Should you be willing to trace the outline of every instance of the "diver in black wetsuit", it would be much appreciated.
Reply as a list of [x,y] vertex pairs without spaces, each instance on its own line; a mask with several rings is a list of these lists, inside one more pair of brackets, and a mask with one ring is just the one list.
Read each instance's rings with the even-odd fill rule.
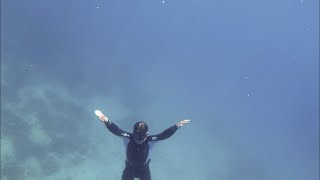
[[108,119],[101,111],[95,109],[95,113],[99,118],[103,122],[104,122],[109,131],[118,136],[120,136],[124,139],[126,146],[126,156],[127,158],[125,162],[126,166],[123,172],[122,176],[122,180],[134,180],[134,178],[138,178],[141,180],[151,180],[151,176],[149,168],[149,164],[151,160],[149,156],[150,154],[150,150],[153,144],[157,141],[166,139],[172,136],[176,131],[180,127],[190,122],[190,120],[183,120],[167,129],[161,133],[157,135],[148,135],[148,127],[146,123],[142,121],[136,123],[133,129],[133,133],[127,132],[121,129],[115,124]]

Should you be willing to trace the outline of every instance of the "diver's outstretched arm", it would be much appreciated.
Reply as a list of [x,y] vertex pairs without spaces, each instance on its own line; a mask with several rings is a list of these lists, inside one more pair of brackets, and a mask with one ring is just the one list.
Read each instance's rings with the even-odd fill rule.
[[109,120],[108,117],[106,117],[100,110],[96,110],[94,111],[95,113],[99,118],[102,122],[106,122],[106,124]]
[[107,118],[109,117],[107,117],[99,110],[95,110],[94,112],[105,125],[110,132],[118,136],[121,136],[126,138],[130,138],[129,134],[131,133],[125,131],[121,129],[114,123]]
[[163,140],[168,138],[172,136],[177,130],[185,124],[189,123],[191,121],[189,120],[183,120],[165,130],[161,133],[159,134],[150,136],[153,142],[154,141]]
[[175,125],[178,127],[178,128],[184,126],[182,125],[187,124],[191,121],[189,120],[183,120],[179,122]]

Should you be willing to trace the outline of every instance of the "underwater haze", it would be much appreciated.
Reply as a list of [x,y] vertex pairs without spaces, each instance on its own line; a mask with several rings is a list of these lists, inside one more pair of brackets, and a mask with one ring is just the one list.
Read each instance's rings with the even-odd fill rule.
[[125,148],[121,138],[114,136],[94,114],[94,109],[99,109],[121,128],[131,132],[135,122],[143,120],[148,123],[150,134],[156,134],[184,119],[191,119],[190,123],[179,129],[172,137],[157,144],[152,151],[150,167],[152,180],[319,180],[319,0],[219,0],[27,0],[2,0],[1,5],[1,180],[120,180],[125,163]]

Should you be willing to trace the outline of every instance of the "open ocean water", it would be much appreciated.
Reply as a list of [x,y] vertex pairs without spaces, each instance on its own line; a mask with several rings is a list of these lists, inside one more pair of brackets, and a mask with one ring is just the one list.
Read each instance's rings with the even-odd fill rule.
[[1,180],[120,180],[125,160],[125,148],[121,139],[110,133],[94,114],[94,109],[99,109],[124,130],[131,131],[135,122],[143,120],[148,123],[150,134],[156,134],[184,119],[191,119],[190,123],[182,127],[170,138],[157,144],[152,151],[150,167],[153,180],[319,180],[319,0],[313,0],[224,0],[70,0],[1,0]]

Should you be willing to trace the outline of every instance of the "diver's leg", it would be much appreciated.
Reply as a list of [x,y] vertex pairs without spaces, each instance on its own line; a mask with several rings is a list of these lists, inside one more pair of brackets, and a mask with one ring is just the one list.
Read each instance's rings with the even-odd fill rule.
[[134,172],[132,168],[128,167],[126,167],[123,172],[122,176],[122,180],[134,180]]
[[140,180],[151,180],[151,175],[150,171],[149,166],[147,166],[141,171],[140,178],[139,176]]

